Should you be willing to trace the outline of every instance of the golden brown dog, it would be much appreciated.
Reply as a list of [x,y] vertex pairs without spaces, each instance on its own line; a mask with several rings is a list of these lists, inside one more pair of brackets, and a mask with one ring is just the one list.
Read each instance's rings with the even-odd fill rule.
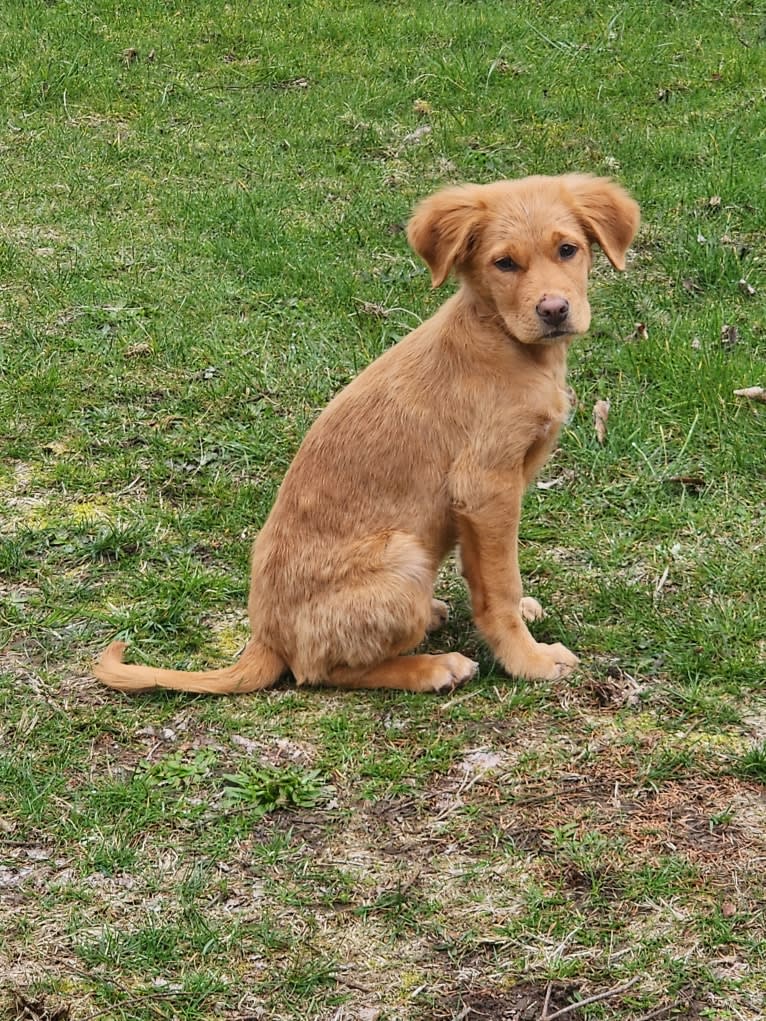
[[102,656],[95,673],[106,684],[125,691],[164,687],[197,692],[232,693],[267,688],[289,669],[299,684],[326,683],[351,688],[389,687],[421,692],[445,692],[473,677],[478,665],[459,653],[403,656],[446,618],[446,606],[433,598],[434,577],[445,555],[457,544],[477,626],[508,673],[517,677],[553,679],[570,673],[578,659],[562,645],[536,643],[524,623],[540,611],[535,600],[524,599],[516,551],[523,491],[550,453],[570,408],[564,382],[569,341],[589,328],[590,310],[585,290],[595,242],[619,270],[639,223],[638,206],[621,187],[605,179],[575,174],[447,188],[419,204],[408,226],[409,242],[430,268],[435,288],[454,270],[461,288],[428,320],[372,364],[327,406],[307,435],[284,480],[271,513],[253,547],[249,613],[252,636],[240,659],[227,669],[185,672],[122,663],[123,643],[114,642]]

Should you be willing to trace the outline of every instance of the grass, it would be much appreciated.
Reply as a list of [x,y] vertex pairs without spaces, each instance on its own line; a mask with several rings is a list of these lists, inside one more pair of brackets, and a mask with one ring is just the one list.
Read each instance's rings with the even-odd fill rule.
[[[0,923],[0,1009],[8,1018],[220,1018],[538,1018],[603,992],[565,1017],[761,1019],[766,971],[764,764],[766,421],[763,405],[732,394],[766,379],[763,158],[766,21],[758,5],[745,1],[634,4],[461,2],[141,3],[6,0],[1,13],[0,436]],[[463,584],[448,565],[439,588],[454,613],[432,647],[462,649],[482,663],[479,678],[452,699],[280,688],[250,698],[120,697],[91,681],[90,661],[113,636],[127,638],[146,661],[189,667],[230,662],[246,636],[247,551],[306,428],[334,392],[441,303],[401,232],[414,201],[445,183],[573,169],[616,175],[639,198],[645,218],[624,277],[597,260],[592,287],[594,329],[572,349],[571,380],[580,401],[556,454],[527,498],[521,556],[529,590],[551,610],[535,633],[577,649],[583,668],[566,683],[523,685],[501,675],[471,626]],[[590,412],[597,398],[612,401],[606,443],[597,443]]]

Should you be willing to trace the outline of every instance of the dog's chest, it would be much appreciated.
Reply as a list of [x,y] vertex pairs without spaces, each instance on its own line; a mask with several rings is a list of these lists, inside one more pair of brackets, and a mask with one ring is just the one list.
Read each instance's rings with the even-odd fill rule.
[[545,388],[540,388],[535,408],[535,412],[540,424],[538,436],[541,440],[552,434],[557,434],[560,428],[571,419],[576,403],[576,397],[573,390],[566,385],[564,381],[550,380]]
[[528,431],[528,444],[524,456],[524,471],[527,478],[535,474],[547,459],[555,445],[561,428],[570,419],[573,409],[573,405],[568,388],[552,383],[540,395],[541,399],[535,410],[535,426]]

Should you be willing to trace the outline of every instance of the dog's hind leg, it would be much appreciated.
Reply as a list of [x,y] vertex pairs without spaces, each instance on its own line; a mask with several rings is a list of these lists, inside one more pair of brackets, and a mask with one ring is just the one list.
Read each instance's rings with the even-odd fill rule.
[[355,545],[345,559],[346,574],[339,577],[334,589],[303,603],[294,619],[288,659],[298,683],[331,684],[346,687],[389,687],[412,691],[449,691],[475,674],[476,663],[457,653],[436,656],[422,655],[401,657],[419,645],[427,632],[445,621],[448,607],[432,596],[436,567],[435,558],[414,535],[399,531],[383,533]]
[[331,672],[327,682],[340,687],[356,689],[377,688],[391,688],[415,692],[444,694],[453,690],[472,678],[478,669],[478,664],[459,653],[436,655],[412,655],[389,659],[366,671],[355,668],[344,667]]

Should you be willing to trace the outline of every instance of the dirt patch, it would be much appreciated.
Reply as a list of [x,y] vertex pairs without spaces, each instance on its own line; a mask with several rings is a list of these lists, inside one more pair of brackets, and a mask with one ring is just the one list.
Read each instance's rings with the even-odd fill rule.
[[247,839],[243,842],[242,847],[246,850],[257,844],[264,845],[271,844],[277,835],[282,837],[293,850],[312,857],[325,849],[344,819],[344,813],[330,809],[314,811],[302,810],[298,811],[280,810],[270,813],[254,824]]
[[[11,1021],[68,1021],[70,1015],[70,1006],[56,1003],[51,999],[33,996],[25,991],[18,989],[9,989],[6,996],[7,1007],[1,1015]],[[6,1007],[0,1000],[0,1008]]]
[[507,990],[487,989],[473,989],[460,992],[444,1004],[444,1012],[436,1015],[434,1021],[460,1018],[469,1021],[540,1021],[547,998],[547,1013],[552,1013],[573,1003],[579,987],[570,983],[553,982],[549,987],[547,983],[520,983]]
[[[505,990],[487,988],[471,989],[453,994],[434,1016],[433,1021],[525,1021],[539,1021],[586,998],[586,991],[579,984],[553,981],[550,985],[544,982],[524,982]],[[708,1016],[710,1005],[692,989],[679,991],[673,1001],[664,1006],[657,1004],[654,1009],[641,1016],[659,1021],[681,1020],[692,1021]],[[615,989],[616,1000],[608,996],[604,998],[611,1011],[619,1002],[621,989]],[[570,1009],[566,1017],[579,1017],[579,1012]],[[594,995],[590,990],[587,995]]]
[[622,821],[622,831],[632,850],[651,855],[674,853],[707,870],[720,866],[727,868],[758,863],[766,853],[766,794],[755,786],[730,777],[720,777],[708,782],[701,781],[670,783],[654,796],[625,806],[625,817]]
[[[643,860],[660,855],[674,854],[707,870],[746,866],[766,857],[766,790],[757,784],[727,775],[667,779],[659,788],[647,782],[635,765],[614,755],[603,755],[589,764],[588,773],[561,773],[557,783],[517,785],[515,790],[501,778],[501,808],[495,820],[501,833],[519,850],[547,856],[553,850],[552,836],[563,827],[576,841],[596,832],[623,843],[626,852]],[[485,798],[493,793],[489,783],[481,790]]]

